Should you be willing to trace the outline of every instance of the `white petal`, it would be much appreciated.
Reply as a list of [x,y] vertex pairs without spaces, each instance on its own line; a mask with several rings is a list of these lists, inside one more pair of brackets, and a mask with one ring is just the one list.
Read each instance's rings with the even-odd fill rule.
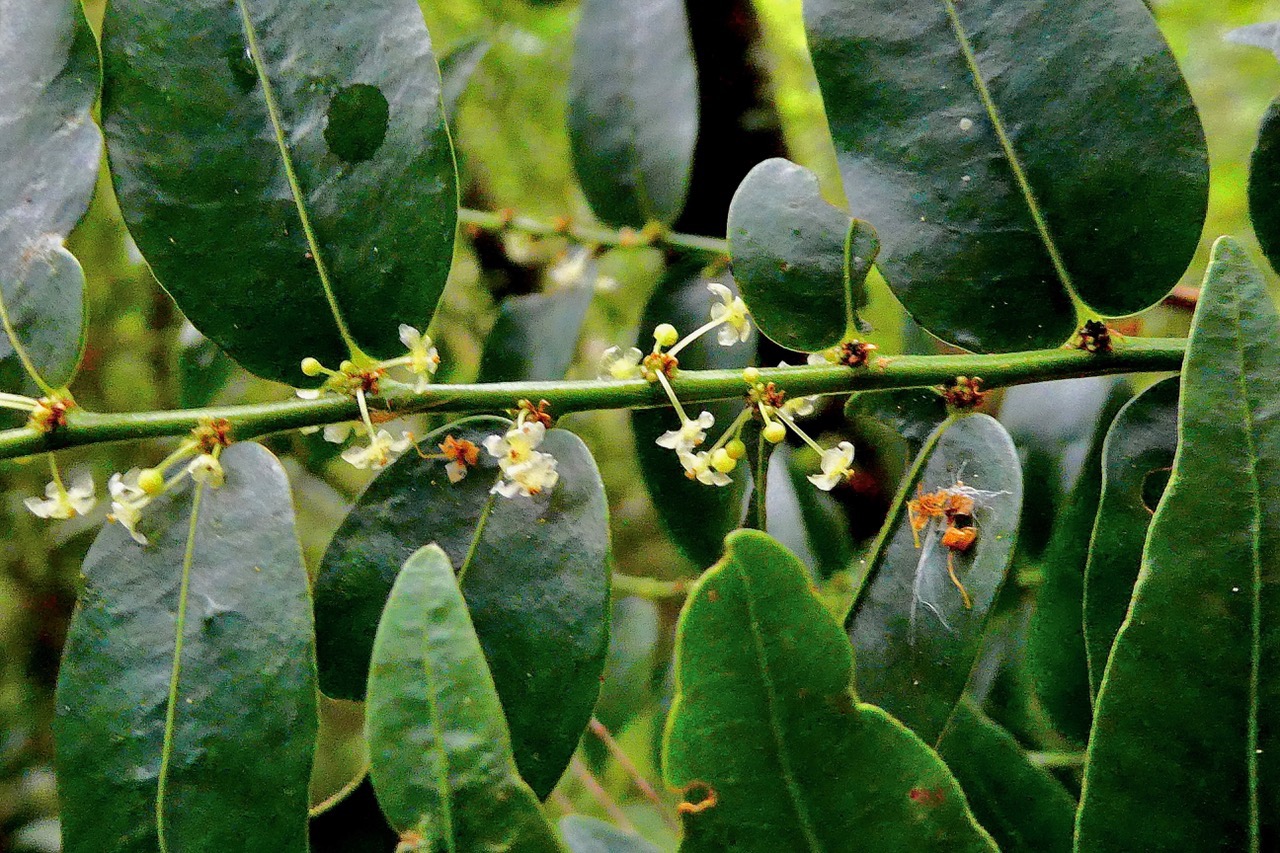
[[399,338],[403,345],[411,349],[418,345],[422,339],[422,334],[415,328],[406,324],[400,324],[399,329]]

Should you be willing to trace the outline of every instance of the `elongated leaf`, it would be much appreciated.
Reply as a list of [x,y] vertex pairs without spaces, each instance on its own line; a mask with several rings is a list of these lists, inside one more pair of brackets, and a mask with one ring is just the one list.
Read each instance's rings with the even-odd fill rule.
[[[339,698],[362,699],[376,627],[400,564],[424,544],[437,543],[457,566],[467,602],[510,726],[516,760],[525,779],[540,796],[547,796],[568,763],[595,703],[607,651],[609,593],[607,504],[594,460],[575,434],[551,429],[540,449],[557,458],[560,480],[549,492],[530,498],[505,498],[489,493],[498,476],[497,462],[481,449],[479,462],[462,482],[450,483],[441,460],[424,460],[412,451],[383,472],[369,487],[335,534],[318,573],[315,595],[320,684],[326,694]],[[479,418],[440,429],[421,442],[425,452],[451,436],[480,445],[486,435],[505,432],[510,423],[497,418]]]
[[[1021,471],[1011,439],[1000,424],[986,415],[971,415],[941,426],[923,450],[928,460],[911,479],[904,481],[880,538],[866,560],[870,567],[845,625],[857,654],[860,695],[894,715],[930,745],[938,742],[982,649],[983,634],[1013,552],[1022,497]],[[941,543],[948,523],[943,517],[932,518],[918,531],[919,547],[905,500],[919,495],[967,488],[974,501],[972,520],[978,535],[968,551],[953,551]],[[962,593],[949,575],[949,564],[966,592]],[[962,515],[956,526],[966,526]]]
[[[679,550],[698,566],[709,566],[719,558],[724,536],[742,524],[752,480],[748,465],[742,463],[733,474],[734,483],[724,487],[708,486],[688,479],[674,451],[657,446],[654,441],[665,432],[679,427],[679,417],[670,409],[633,410],[631,420],[639,467],[661,523]],[[699,276],[699,263],[686,261],[674,265],[658,286],[641,319],[641,335],[647,338],[655,327],[664,322],[673,324],[683,335],[706,323],[713,298],[706,288],[708,281]],[[730,369],[746,367],[755,360],[756,342],[754,331],[749,341],[722,348],[713,334],[705,335],[678,354],[681,367],[687,369]],[[715,417],[715,427],[707,433],[709,438],[730,425],[742,408],[742,404],[727,402],[700,406],[688,415],[695,418],[703,408]],[[732,287],[732,281],[725,275],[715,280]],[[639,343],[650,344],[651,338]]]
[[[609,654],[601,681],[601,692],[593,715],[613,732],[620,732],[633,719],[644,712],[655,698],[654,676],[657,664],[660,625],[658,609],[652,601],[629,596],[615,601],[612,608]],[[593,743],[588,739],[583,746]]]
[[392,826],[400,832],[418,834],[426,849],[552,851],[561,850],[534,794],[517,773],[502,707],[447,553],[432,544],[411,555],[394,584],[377,632],[368,679],[366,721],[371,761],[371,777],[381,806]]
[[569,96],[568,125],[573,162],[584,192],[596,216],[613,225],[641,226],[652,220],[671,224],[681,213],[687,193],[698,126],[697,78],[684,0],[584,0],[577,33]]
[[816,351],[835,345],[859,325],[856,309],[866,302],[865,280],[879,250],[879,241],[869,223],[858,221],[822,199],[817,178],[810,170],[776,157],[759,164],[742,180],[729,209],[728,238],[735,276],[762,332],[783,346],[800,351]]
[[1225,237],[1217,242],[1195,317],[1183,372],[1178,447],[1171,478],[1153,519],[1130,611],[1118,634],[1098,694],[1077,828],[1077,850],[1263,850],[1280,833],[1280,790],[1276,785],[1280,744],[1273,722],[1278,699],[1276,674],[1280,585],[1280,465],[1280,322],[1264,281],[1239,243]]
[[1178,380],[1170,377],[1149,388],[1119,412],[1108,434],[1103,452],[1102,490],[1085,573],[1084,600],[1084,630],[1092,694],[1096,696],[1116,634],[1126,616],[1141,563],[1142,553],[1154,509],[1163,491],[1162,475],[1166,475],[1173,461],[1177,443]]
[[83,566],[85,585],[73,618],[59,676],[55,727],[65,851],[154,853],[158,845],[157,815],[163,822],[168,851],[307,850],[308,782],[317,728],[314,655],[308,582],[297,540],[288,481],[278,461],[258,444],[236,444],[221,455],[227,481],[219,489],[179,490],[147,507],[144,527],[152,544],[140,547],[119,524],[106,526],[92,546]]
[[21,0],[0,0],[0,152],[0,287],[0,389],[14,391],[40,385],[57,388],[69,383],[77,369],[84,343],[84,275],[76,258],[65,248],[65,240],[85,212],[92,195],[101,158],[102,137],[90,114],[100,88],[97,46],[78,0],[49,0],[37,4]]
[[1208,170],[1204,135],[1186,84],[1149,11],[1137,0],[1085,0],[1068,4],[1045,0],[905,0],[810,0],[804,4],[809,41],[843,177],[858,214],[877,227],[883,247],[878,266],[912,316],[933,334],[970,349],[1000,351],[1059,345],[1078,323],[1072,295],[1106,316],[1133,313],[1158,301],[1183,272],[1198,243],[1207,202]]
[[594,294],[591,287],[577,286],[550,293],[519,296],[504,300],[486,342],[480,366],[479,381],[486,382],[563,379],[575,355],[582,325]]
[[1273,268],[1280,267],[1280,98],[1268,108],[1262,122],[1256,147],[1251,158],[1249,181],[1249,197],[1250,215],[1257,237],[1265,255]]
[[991,720],[969,699],[960,702],[938,747],[939,753],[958,780],[979,823],[989,831],[1003,853],[1070,853],[1076,804],[1064,787],[1045,770],[1032,764],[1026,753],[1006,730]]
[[195,326],[251,371],[268,378],[301,385],[300,359],[311,355],[334,367],[355,348],[379,357],[399,356],[398,324],[427,327],[450,268],[456,221],[456,173],[441,101],[441,82],[420,10],[414,0],[374,0],[358,4],[281,5],[273,0],[195,0],[176,4],[159,0],[120,0],[110,3],[104,27],[105,92],[103,118],[117,194],[133,235],[156,275]]
[[866,850],[995,850],[990,840],[974,822],[958,785],[932,750],[883,710],[858,702],[852,692],[853,656],[846,640],[810,590],[806,574],[796,558],[765,534],[743,530],[728,537],[726,557],[697,582],[681,615],[677,639],[677,691],[664,742],[664,764],[667,783],[686,789],[686,799],[703,808],[685,812],[682,851],[815,851],[848,849],[851,839]]
[[659,848],[634,835],[622,832],[610,825],[596,819],[577,815],[570,815],[560,819],[560,830],[570,851],[574,853],[659,853]]

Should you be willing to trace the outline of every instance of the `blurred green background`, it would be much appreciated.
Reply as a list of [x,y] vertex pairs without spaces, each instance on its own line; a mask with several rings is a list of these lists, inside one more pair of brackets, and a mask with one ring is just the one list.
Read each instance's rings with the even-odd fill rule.
[[[572,176],[563,115],[577,4],[542,0],[430,0],[422,5],[439,55],[476,36],[491,44],[461,103],[455,130],[465,205],[490,209],[509,207],[537,217],[590,217]],[[22,498],[41,492],[47,477],[44,459],[0,463],[0,522],[5,547],[0,552],[0,852],[58,850],[51,739],[52,693],[64,631],[74,602],[79,563],[105,513],[49,526],[22,509]],[[799,21],[800,0],[688,0],[703,89],[703,128],[689,207],[678,225],[681,230],[723,236],[725,210],[737,182],[756,161],[781,153],[817,171],[833,200],[847,191],[856,214],[856,188],[840,188]],[[91,329],[85,367],[72,389],[82,406],[122,411],[222,401],[282,400],[290,392],[228,367],[208,347],[192,346],[182,318],[133,250],[105,180],[90,213],[71,240],[90,277]],[[1189,80],[1209,137],[1213,181],[1210,213],[1201,252],[1182,284],[1198,282],[1212,238],[1224,233],[1252,238],[1246,208],[1247,161],[1264,108],[1280,91],[1280,63],[1266,52],[1224,43],[1222,35],[1236,26],[1280,18],[1280,2],[1159,0],[1151,5]],[[472,379],[500,298],[539,290],[568,247],[563,241],[465,235],[459,242],[453,277],[433,329],[446,362],[444,381]],[[666,656],[677,604],[631,601],[618,611],[618,639],[601,715],[619,735],[644,774],[655,780],[651,746],[660,722]],[[617,571],[627,574],[676,579],[699,571],[666,542],[637,472],[623,412],[573,416],[568,422],[595,450],[610,496]],[[334,449],[315,438],[290,435],[268,441],[285,458],[295,487],[304,550],[313,569],[350,499],[364,487],[366,474],[334,461]],[[602,350],[634,339],[640,313],[665,264],[658,250],[618,250],[599,258],[599,272],[618,286],[597,292],[571,376],[590,377]],[[584,752],[630,820],[656,841],[670,840],[672,834],[592,740]],[[332,740],[316,776],[318,796],[340,786],[359,752],[345,736],[359,721],[354,709],[332,706],[326,718]],[[67,452],[63,470],[90,469],[101,486],[110,472],[161,459],[166,443],[154,442]],[[557,807],[608,815],[572,773],[556,796]],[[1151,333],[1180,334],[1189,319],[1185,309],[1162,307],[1144,318]],[[875,530],[875,482],[846,508],[856,530]],[[899,345],[898,323],[881,320],[880,343],[887,349]],[[893,318],[896,310],[882,289],[878,317]],[[103,0],[89,0],[90,18],[101,19]]]

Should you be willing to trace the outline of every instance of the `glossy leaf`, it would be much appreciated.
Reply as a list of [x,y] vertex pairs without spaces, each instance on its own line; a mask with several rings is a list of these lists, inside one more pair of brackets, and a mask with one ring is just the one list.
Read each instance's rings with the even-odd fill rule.
[[[866,559],[869,568],[845,625],[858,658],[859,694],[899,719],[929,744],[938,742],[982,649],[984,630],[1006,575],[1014,546],[1022,497],[1021,471],[1011,439],[997,421],[985,415],[971,415],[941,426],[926,446],[927,461],[903,484],[878,541]],[[953,551],[941,543],[948,521],[938,516],[918,531],[919,548],[906,501],[921,494],[955,489],[961,485],[975,489],[973,521],[978,536],[967,551]],[[972,602],[970,607],[949,575],[949,562]]]
[[1085,573],[1084,600],[1084,630],[1092,694],[1096,696],[1113,642],[1127,612],[1142,559],[1142,553],[1153,512],[1163,491],[1163,479],[1173,462],[1177,441],[1178,379],[1170,378],[1153,385],[1119,412],[1107,436],[1102,458],[1102,490]]
[[807,477],[819,469],[817,454],[806,450],[798,451],[786,445],[778,445],[770,455],[767,482],[767,531],[801,560],[817,578],[827,578],[848,567],[853,555],[853,544],[847,518],[833,495],[815,488]]
[[[550,430],[541,449],[557,458],[560,481],[549,492],[530,498],[505,498],[489,493],[498,476],[497,462],[481,449],[479,463],[460,483],[450,483],[442,460],[424,460],[411,451],[376,478],[338,529],[324,558],[316,582],[316,617],[321,689],[329,696],[362,699],[376,626],[401,563],[424,544],[438,543],[458,568],[467,602],[510,726],[516,760],[525,779],[540,796],[547,796],[564,770],[592,713],[607,652],[609,591],[607,506],[599,474],[587,449],[572,432]],[[420,442],[425,453],[450,436],[481,446],[484,436],[504,432],[510,423],[496,418],[477,418],[439,429]]]
[[1195,316],[1183,370],[1178,448],[1170,481],[1151,524],[1131,608],[1118,634],[1098,694],[1077,827],[1077,850],[1088,851],[1265,849],[1280,831],[1280,790],[1276,784],[1280,744],[1273,722],[1278,701],[1276,673],[1280,636],[1274,629],[1280,610],[1280,516],[1280,349],[1280,322],[1263,278],[1239,243],[1225,237],[1217,242]]
[[289,485],[279,461],[258,444],[235,444],[221,456],[227,482],[220,488],[182,489],[156,500],[146,510],[143,527],[152,544],[140,547],[119,524],[105,527],[84,560],[84,587],[71,625],[58,684],[55,728],[65,850],[69,853],[154,853],[158,847],[157,816],[162,814],[168,851],[261,850],[304,852],[307,848],[308,783],[317,728],[313,635],[308,583],[296,536]]
[[936,390],[929,388],[911,388],[886,391],[859,392],[850,397],[845,408],[845,414],[849,419],[868,418],[877,422],[905,441],[913,457],[918,454],[935,430],[946,420],[948,413],[946,401]]
[[659,853],[659,848],[636,836],[619,830],[608,824],[593,818],[576,815],[568,815],[560,820],[560,830],[571,853]]
[[670,224],[680,215],[687,194],[698,127],[697,77],[684,0],[584,0],[578,27],[569,96],[568,125],[573,162],[581,185],[595,214],[610,225],[639,227],[652,220]]
[[1186,84],[1149,11],[1137,0],[1084,0],[1066,5],[1046,0],[960,2],[928,0],[809,0],[804,7],[810,46],[840,165],[856,214],[875,225],[883,245],[878,267],[912,316],[935,335],[971,350],[1000,351],[1056,346],[1068,338],[1078,322],[1073,296],[1105,315],[1132,314],[1160,300],[1186,268],[1198,243],[1207,204],[1208,166],[1204,134]]
[[440,69],[442,81],[442,101],[447,120],[452,124],[455,118],[459,103],[467,89],[475,72],[492,46],[490,42],[479,38],[471,38],[455,46],[444,56],[440,59]]
[[70,383],[79,363],[84,343],[84,274],[77,259],[65,248],[65,240],[85,212],[92,196],[101,158],[102,137],[91,115],[100,88],[97,46],[78,0],[49,0],[37,4],[21,0],[0,0],[0,121],[0,257],[0,389],[11,391],[56,389]]
[[761,331],[780,345],[795,350],[814,352],[835,345],[859,325],[856,309],[866,301],[865,280],[879,250],[879,240],[870,224],[856,220],[823,199],[817,177],[807,169],[778,157],[759,163],[743,180],[730,204],[727,234],[735,277]]
[[190,323],[185,323],[179,333],[179,348],[177,358],[180,403],[183,408],[194,408],[208,405],[223,390],[235,369],[235,363],[212,341],[202,335]]
[[713,851],[844,850],[856,838],[858,848],[870,850],[996,850],[990,839],[974,822],[958,786],[934,751],[881,709],[858,702],[852,693],[853,657],[848,642],[810,590],[807,575],[797,559],[765,534],[743,530],[728,537],[726,557],[697,581],[681,615],[677,638],[677,691],[664,744],[664,767],[668,784],[685,789],[686,801],[703,808],[685,812],[683,852]]
[[298,364],[308,355],[334,367],[355,347],[377,357],[400,356],[399,323],[426,329],[448,276],[455,233],[457,198],[455,167],[441,100],[440,77],[418,5],[410,0],[286,7],[270,0],[198,0],[176,4],[154,0],[112,0],[104,26],[105,93],[102,116],[117,195],[130,230],[158,278],[194,325],[257,375],[294,384],[306,383]]
[[[601,692],[593,714],[612,732],[621,732],[632,719],[646,710],[655,697],[654,676],[657,665],[660,626],[658,609],[652,601],[634,597],[617,599],[612,606],[609,652],[601,682]],[[592,742],[584,741],[584,747]]]
[[366,714],[372,780],[380,804],[391,825],[402,834],[415,832],[428,850],[556,851],[560,848],[534,794],[517,772],[502,708],[448,555],[432,544],[411,555],[396,580],[377,631],[369,673]]
[[[732,486],[712,487],[688,479],[674,451],[656,446],[654,441],[665,432],[679,427],[679,419],[671,409],[633,410],[631,418],[638,463],[659,519],[674,544],[697,566],[709,566],[720,557],[724,536],[743,523],[751,481],[748,465],[742,464],[734,473]],[[685,335],[707,322],[713,298],[706,288],[708,281],[699,275],[700,262],[681,262],[671,268],[648,303],[640,323],[643,345],[652,346],[649,336],[656,326],[667,321]],[[754,330],[749,341],[729,347],[719,346],[714,333],[703,336],[678,354],[681,367],[687,369],[742,369],[755,361],[756,343]],[[703,408],[715,417],[715,426],[708,434],[709,438],[728,426],[743,408],[737,401],[703,405],[688,414],[695,418]],[[732,287],[733,283],[726,275],[714,280]]]
[[988,830],[1004,853],[1067,853],[1071,850],[1076,803],[1066,789],[1044,769],[1032,764],[1027,754],[1010,733],[991,720],[968,698],[959,703],[938,748],[939,753],[959,782],[979,823]]
[[1263,118],[1256,146],[1251,159],[1248,191],[1250,215],[1256,235],[1264,253],[1273,268],[1280,267],[1280,98],[1271,104]]
[[501,303],[498,316],[487,339],[481,361],[478,380],[484,382],[550,380],[563,379],[576,353],[582,325],[593,296],[593,289],[588,286],[576,286],[549,293],[530,294],[508,298]]

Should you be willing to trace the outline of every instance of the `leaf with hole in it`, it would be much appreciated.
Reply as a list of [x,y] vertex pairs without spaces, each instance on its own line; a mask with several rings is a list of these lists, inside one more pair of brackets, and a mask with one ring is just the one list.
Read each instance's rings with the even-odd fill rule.
[[1280,745],[1274,725],[1278,695],[1276,622],[1280,609],[1280,407],[1280,322],[1265,280],[1239,243],[1224,237],[1216,243],[1194,319],[1182,375],[1178,447],[1170,479],[1152,521],[1130,610],[1117,636],[1098,692],[1077,825],[1078,851],[1266,849],[1280,830],[1280,802],[1276,785]]
[[688,188],[698,127],[697,77],[684,0],[584,0],[577,32],[568,106],[569,142],[578,179],[595,215],[611,225],[640,227],[651,221],[670,224],[680,215]]
[[632,834],[622,832],[611,825],[596,819],[579,815],[568,815],[560,820],[560,830],[570,851],[574,853],[659,853],[658,847]]
[[502,707],[447,553],[431,544],[411,555],[396,579],[377,629],[367,685],[366,728],[370,751],[370,774],[380,805],[390,824],[405,838],[416,836],[423,848],[431,850],[512,850],[555,853],[561,849],[534,793],[518,775]]
[[235,444],[221,455],[226,481],[220,488],[180,489],[157,499],[144,511],[143,528],[152,544],[140,547],[120,525],[109,525],[99,535],[84,561],[84,586],[71,624],[58,681],[55,737],[64,845],[68,853],[154,852],[159,844],[157,816],[163,818],[163,840],[172,851],[307,850],[308,788],[317,724],[312,619],[307,577],[296,537],[290,486],[278,461],[259,444]]
[[480,364],[478,382],[553,380],[563,379],[576,354],[580,332],[593,296],[593,288],[589,286],[573,286],[549,293],[538,293],[506,298],[501,304],[498,315],[486,341]]
[[126,222],[153,271],[193,324],[255,374],[293,384],[307,383],[298,366],[309,355],[333,367],[357,349],[380,359],[402,355],[398,324],[427,329],[452,261],[458,198],[454,161],[441,101],[441,81],[420,10],[414,0],[376,0],[359,4],[282,5],[268,0],[197,0],[177,4],[155,0],[114,0],[107,9],[103,43],[105,86],[103,121],[115,185]]
[[74,375],[84,347],[84,274],[77,259],[65,248],[65,240],[85,212],[92,196],[101,158],[102,137],[91,115],[100,88],[97,46],[78,0],[50,0],[38,4],[20,0],[0,0],[0,100],[0,156],[5,166],[0,175],[0,335],[0,390],[50,390],[67,385]]
[[757,531],[737,531],[726,540],[727,555],[696,582],[679,620],[676,656],[676,698],[669,717],[663,750],[666,782],[685,791],[683,852],[773,853],[780,850],[844,850],[854,838],[861,850],[994,851],[994,844],[973,820],[958,785],[935,753],[910,731],[878,708],[858,702],[852,691],[854,659],[847,640],[810,589],[803,565],[776,541]]
[[[723,487],[709,486],[687,478],[675,452],[654,443],[664,433],[679,427],[679,417],[669,408],[633,410],[631,419],[637,462],[660,522],[677,548],[697,566],[706,567],[720,557],[724,536],[742,524],[753,479],[745,459],[732,474],[733,484]],[[660,323],[672,323],[683,336],[707,322],[714,299],[706,287],[711,280],[735,287],[728,275],[712,279],[701,278],[701,263],[685,260],[674,265],[664,277],[646,307],[640,325],[644,338],[638,343],[651,346],[650,332]],[[756,355],[755,331],[747,341],[726,348],[718,343],[714,332],[704,335],[678,354],[680,366],[685,369],[741,369],[753,363]],[[743,410],[742,404],[730,401],[700,405],[687,413],[695,419],[704,409],[715,417],[715,427],[706,433],[712,442]]]
[[1036,766],[1011,734],[985,715],[970,698],[960,701],[938,747],[939,753],[960,784],[978,822],[990,832],[1004,853],[1071,853],[1076,803],[1064,787],[1044,768]]
[[[411,450],[374,480],[339,528],[326,553],[316,581],[316,629],[321,690],[332,697],[362,699],[377,623],[403,560],[425,544],[437,543],[457,566],[463,590],[510,726],[517,765],[532,788],[543,798],[554,788],[590,718],[607,652],[610,585],[607,506],[596,463],[578,437],[564,430],[549,430],[540,449],[557,458],[560,481],[549,491],[533,497],[504,498],[489,491],[498,478],[497,461],[480,448],[478,463],[461,482],[450,483],[442,459],[425,460]],[[503,434],[511,424],[502,418],[473,418],[437,430],[419,443],[425,453],[435,453],[448,435],[481,446],[485,435]]]
[[815,174],[780,157],[757,164],[744,178],[730,204],[727,233],[734,275],[762,333],[786,348],[812,352],[838,344],[848,331],[859,328],[858,308],[866,302],[865,281],[880,247],[874,229],[824,200]]
[[855,212],[875,225],[883,245],[877,266],[912,316],[933,334],[972,350],[1001,351],[1057,346],[1071,335],[1078,321],[1073,297],[1108,317],[1137,312],[1159,301],[1185,269],[1198,244],[1208,199],[1208,160],[1203,130],[1186,84],[1150,13],[1138,0],[1083,0],[1068,4],[1047,0],[869,0],[807,0],[804,9],[809,42],[841,169]]
[[1150,387],[1121,410],[1107,435],[1102,458],[1102,489],[1085,572],[1084,589],[1084,632],[1092,696],[1096,696],[1115,637],[1127,613],[1141,562],[1143,549],[1153,512],[1162,494],[1177,445],[1178,378],[1169,378]]
[[[865,560],[869,568],[845,625],[858,658],[859,693],[863,698],[885,708],[929,744],[938,742],[982,649],[985,629],[1012,558],[1022,500],[1022,474],[1012,441],[1001,425],[987,415],[975,414],[942,424],[926,443],[911,475],[904,479],[879,538]],[[948,536],[971,526],[977,536],[966,545],[948,546]]]

